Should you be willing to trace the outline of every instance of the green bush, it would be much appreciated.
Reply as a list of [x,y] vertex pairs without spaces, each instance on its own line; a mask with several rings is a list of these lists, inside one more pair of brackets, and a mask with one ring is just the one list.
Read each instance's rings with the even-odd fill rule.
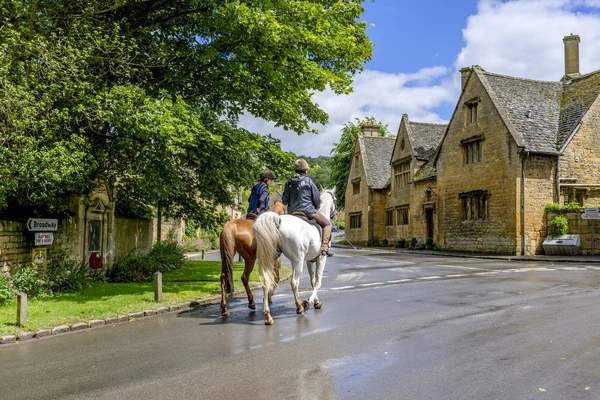
[[546,213],[555,213],[560,214],[570,212],[583,212],[585,207],[580,206],[579,203],[571,202],[561,206],[557,203],[552,203],[548,204],[545,208]]
[[568,234],[569,232],[569,222],[568,218],[564,216],[559,215],[554,217],[552,221],[550,222],[549,227],[549,235],[554,238],[557,237]]
[[180,269],[183,265],[184,261],[183,251],[185,250],[175,242],[169,241],[162,241],[154,243],[152,251],[147,255],[134,254],[123,259],[114,264],[110,272],[110,280],[113,282],[127,283],[142,282],[148,282],[152,280],[155,272],[159,272],[163,273]]
[[9,272],[4,272],[0,277],[0,306],[8,302],[15,297],[15,290],[13,286],[11,281],[11,277]]
[[17,292],[22,292],[28,295],[29,298],[44,297],[52,295],[51,285],[47,279],[44,269],[40,270],[32,263],[13,266],[7,275],[9,288],[13,289]]
[[189,238],[196,238],[197,236],[197,229],[198,227],[194,219],[189,219],[186,225],[185,231],[185,235]]
[[123,259],[114,264],[110,271],[110,281],[117,283],[132,283],[149,282],[152,278],[155,271],[155,265],[149,257],[144,255],[134,254]]
[[152,260],[151,263],[158,267],[156,271],[166,272],[180,269],[183,265],[184,259],[184,250],[178,243],[171,241],[163,241],[154,243],[152,250],[147,256]]
[[213,230],[201,230],[199,237],[202,243],[202,249],[208,250],[213,249],[219,249],[219,242],[220,232]]
[[51,287],[53,292],[59,293],[64,292],[68,292],[81,291],[84,287],[88,287],[90,282],[90,267],[86,264],[82,262],[78,262],[69,258],[63,253],[58,253],[49,260],[46,272],[46,277]]

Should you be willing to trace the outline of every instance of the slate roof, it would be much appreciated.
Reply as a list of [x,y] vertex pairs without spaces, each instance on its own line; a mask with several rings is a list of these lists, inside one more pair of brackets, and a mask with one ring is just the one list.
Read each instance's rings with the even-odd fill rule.
[[447,127],[447,124],[439,124],[415,122],[410,122],[407,117],[408,130],[407,130],[409,138],[413,151],[414,156],[422,160],[429,160],[430,156],[434,153]]
[[390,161],[394,147],[396,137],[369,137],[359,136],[358,141],[359,145],[366,177],[367,185],[373,189],[383,189],[390,185]]
[[554,154],[559,154],[561,148],[575,128],[587,110],[600,92],[600,71],[581,76],[563,83],[559,82],[539,81],[502,75],[486,72],[478,67],[474,68],[515,138],[519,145],[532,152]]

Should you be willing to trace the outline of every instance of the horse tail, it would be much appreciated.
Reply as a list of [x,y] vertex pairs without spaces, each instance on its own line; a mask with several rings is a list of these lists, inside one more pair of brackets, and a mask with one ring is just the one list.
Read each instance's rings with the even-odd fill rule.
[[231,295],[234,291],[233,268],[233,260],[235,253],[235,235],[233,231],[233,225],[229,223],[224,226],[220,236],[220,250],[222,266],[221,272],[225,279],[225,292]]
[[257,248],[257,259],[259,266],[259,276],[264,288],[269,292],[273,291],[277,285],[274,275],[274,264],[279,255],[280,242],[281,242],[279,231],[281,219],[279,215],[273,212],[266,212],[260,216],[255,222],[253,227]]

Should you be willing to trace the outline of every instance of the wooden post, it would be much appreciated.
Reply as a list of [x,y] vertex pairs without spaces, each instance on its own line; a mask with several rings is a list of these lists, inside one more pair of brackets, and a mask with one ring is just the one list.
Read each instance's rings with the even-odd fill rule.
[[241,254],[238,253],[238,261],[241,262],[243,261],[243,256],[242,258]]
[[18,293],[17,296],[17,326],[22,327],[26,324],[27,314],[27,294],[23,293]]
[[154,302],[158,302],[162,301],[162,273],[157,271],[154,275]]
[[203,249],[201,251],[201,259],[204,260],[205,260],[206,256],[206,251],[207,250]]

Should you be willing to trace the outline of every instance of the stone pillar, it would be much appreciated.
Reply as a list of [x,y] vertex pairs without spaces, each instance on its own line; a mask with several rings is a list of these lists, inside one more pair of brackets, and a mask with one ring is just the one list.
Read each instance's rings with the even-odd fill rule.
[[465,68],[461,68],[459,71],[461,74],[461,89],[464,90],[465,88],[466,82],[472,70],[472,68],[470,67],[463,67]]

